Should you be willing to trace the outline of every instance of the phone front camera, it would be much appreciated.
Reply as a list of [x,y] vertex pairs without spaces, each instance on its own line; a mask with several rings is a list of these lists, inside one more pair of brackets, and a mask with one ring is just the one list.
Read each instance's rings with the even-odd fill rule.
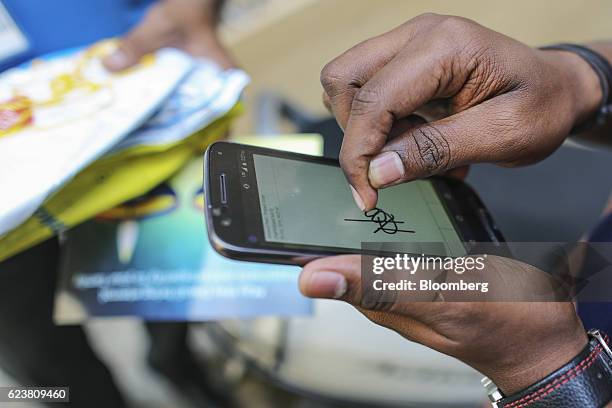
[[252,234],[248,236],[248,241],[251,243],[256,243],[258,241],[257,236]]

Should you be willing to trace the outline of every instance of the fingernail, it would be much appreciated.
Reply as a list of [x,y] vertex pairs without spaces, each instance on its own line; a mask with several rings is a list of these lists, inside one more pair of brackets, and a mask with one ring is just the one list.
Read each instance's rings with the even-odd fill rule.
[[392,151],[383,153],[377,156],[370,162],[369,171],[369,179],[373,187],[380,187],[393,183],[404,177],[404,167],[401,159],[398,153]]
[[365,205],[363,201],[358,193],[354,188],[353,186],[350,186],[351,192],[353,196],[355,202],[361,211],[364,211],[365,209]]
[[118,49],[107,57],[104,61],[107,67],[113,70],[121,70],[125,68],[129,65],[129,60],[127,55],[122,49]]
[[347,289],[347,281],[343,275],[335,272],[319,271],[312,273],[309,285],[312,293],[316,293],[318,297],[338,299],[346,293]]

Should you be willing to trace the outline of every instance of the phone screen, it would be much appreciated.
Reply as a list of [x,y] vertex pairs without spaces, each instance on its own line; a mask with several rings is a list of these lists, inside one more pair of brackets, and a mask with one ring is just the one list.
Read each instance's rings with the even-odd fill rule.
[[264,239],[269,243],[361,249],[362,242],[440,243],[445,245],[447,254],[458,256],[465,255],[465,247],[432,183],[426,180],[419,180],[380,190],[377,209],[362,213],[354,202],[349,186],[341,169],[337,166],[257,154],[253,154]]

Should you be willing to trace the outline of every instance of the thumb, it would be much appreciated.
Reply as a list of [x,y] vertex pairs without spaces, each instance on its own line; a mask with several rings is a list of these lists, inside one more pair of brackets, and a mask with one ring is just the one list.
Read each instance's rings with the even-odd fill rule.
[[178,31],[172,23],[167,19],[163,17],[163,13],[159,6],[154,6],[147,14],[139,24],[120,40],[118,48],[110,55],[106,57],[103,61],[104,66],[111,71],[120,71],[131,67],[139,62],[142,57],[161,48],[168,46],[174,41],[178,35]]
[[361,259],[359,255],[341,255],[330,257],[317,259],[307,264],[303,269],[299,279],[299,288],[303,295],[314,298],[318,298],[341,299],[354,304],[359,304],[360,298],[360,285]]
[[517,123],[518,119],[513,117],[516,109],[512,108],[512,102],[502,101],[507,96],[501,96],[438,121],[419,125],[388,141],[380,153],[371,160],[368,172],[369,183],[375,188],[382,188],[448,171],[466,165],[483,162],[502,163],[511,162],[517,157],[529,150],[529,138],[520,136],[520,126],[508,126],[508,123]]
[[303,295],[314,298],[336,299],[344,301],[363,310],[393,311],[400,305],[395,303],[394,300],[384,296],[383,292],[369,290],[367,286],[367,279],[362,281],[362,261],[368,261],[359,255],[340,255],[317,259],[307,264],[300,275],[299,282],[299,288]]
[[[302,294],[308,297],[341,300],[356,307],[362,312],[368,311],[391,312],[419,319],[439,306],[433,301],[436,296],[436,291],[422,291],[399,296],[391,290],[377,288],[374,281],[382,278],[371,273],[373,257],[368,255],[340,255],[313,260],[303,268],[299,278],[299,287]],[[398,282],[402,279],[407,278],[405,271],[396,274],[394,270],[387,270],[388,282]],[[365,265],[369,273],[362,274],[362,269]],[[415,301],[419,303],[418,307],[414,305]]]

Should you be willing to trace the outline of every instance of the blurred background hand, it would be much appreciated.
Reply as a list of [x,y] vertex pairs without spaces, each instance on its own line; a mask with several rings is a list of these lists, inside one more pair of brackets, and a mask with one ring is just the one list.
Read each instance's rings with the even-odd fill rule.
[[221,0],[162,0],[153,5],[139,24],[120,40],[119,48],[104,60],[104,64],[109,70],[116,71],[128,68],[135,64],[145,55],[165,47],[174,47],[185,51],[194,56],[205,57],[215,60],[222,68],[228,68],[235,65],[231,57],[219,41],[216,31]]

